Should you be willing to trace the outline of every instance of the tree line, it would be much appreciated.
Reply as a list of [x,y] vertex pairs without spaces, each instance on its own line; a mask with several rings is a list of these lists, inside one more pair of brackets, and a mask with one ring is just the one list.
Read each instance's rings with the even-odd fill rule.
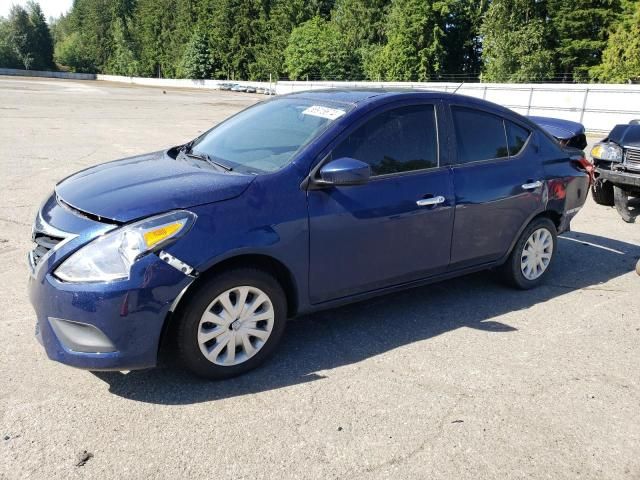
[[38,69],[59,68],[77,72],[95,72],[133,76],[263,80],[284,78],[301,79],[412,81],[456,81],[531,82],[554,81],[581,82],[621,82],[640,81],[640,0],[75,0],[69,13],[46,23],[39,5],[32,0],[25,7],[13,6],[8,18],[0,18],[0,66]]

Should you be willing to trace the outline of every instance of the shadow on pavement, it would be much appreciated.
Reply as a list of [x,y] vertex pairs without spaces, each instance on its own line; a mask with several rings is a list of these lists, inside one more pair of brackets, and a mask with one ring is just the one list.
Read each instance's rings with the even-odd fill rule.
[[[486,272],[464,277],[302,317],[289,323],[281,344],[270,361],[262,367],[238,378],[216,382],[198,379],[176,366],[129,372],[93,372],[97,377],[109,384],[109,392],[133,400],[150,403],[176,405],[206,402],[325,379],[319,372],[354,363],[414,342],[422,341],[462,327],[509,335],[517,329],[493,319],[506,313],[527,308],[578,289],[593,289],[614,278],[633,271],[640,254],[640,246],[584,233],[569,233],[558,239],[559,252],[545,285],[530,291],[521,291],[508,288],[493,279],[493,274]],[[429,349],[429,342],[424,342],[424,348]],[[563,321],[559,314],[557,322]]]

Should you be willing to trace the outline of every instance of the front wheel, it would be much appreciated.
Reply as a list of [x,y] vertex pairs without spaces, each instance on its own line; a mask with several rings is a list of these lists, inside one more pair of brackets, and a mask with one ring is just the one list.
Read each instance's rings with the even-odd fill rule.
[[178,347],[182,361],[190,370],[200,376],[211,379],[225,379],[242,374],[260,365],[275,349],[284,331],[286,320],[286,301],[285,294],[275,278],[260,270],[242,268],[227,271],[215,276],[199,287],[189,301],[179,321],[178,332]]
[[614,206],[614,196],[613,185],[609,182],[604,182],[598,178],[591,186],[592,197],[597,204],[605,206]]
[[614,186],[614,197],[616,210],[617,210],[623,220],[628,223],[634,223],[637,215],[638,215],[637,211],[630,206],[629,202],[630,192],[625,189],[618,186]]
[[529,289],[538,286],[547,274],[557,248],[557,231],[553,222],[545,217],[537,217],[525,229],[518,240],[505,264],[501,267],[504,278],[512,285],[521,289]]

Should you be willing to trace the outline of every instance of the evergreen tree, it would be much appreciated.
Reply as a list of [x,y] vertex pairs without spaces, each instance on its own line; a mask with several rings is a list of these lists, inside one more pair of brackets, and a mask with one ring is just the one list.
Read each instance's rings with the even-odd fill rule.
[[600,81],[618,83],[640,82],[640,2],[636,0],[628,5],[628,12],[625,16],[626,20],[617,25],[609,37],[602,55],[602,63],[590,71],[592,78]]
[[383,47],[375,46],[364,54],[364,68],[369,78],[375,79],[405,81],[413,80],[424,81],[436,79],[444,69],[444,61],[446,53],[446,47],[443,41],[445,33],[443,27],[447,5],[443,2],[432,2],[428,0],[393,0],[388,17],[387,42]]
[[205,35],[199,32],[195,32],[187,45],[182,61],[181,72],[181,76],[192,79],[203,79],[210,78],[213,72],[213,68],[211,56],[208,45],[208,41]]
[[340,39],[349,55],[345,69],[348,78],[357,79],[363,77],[363,59],[371,50],[372,46],[381,45],[385,40],[385,22],[391,0],[337,0],[332,16],[332,20],[340,34]]
[[273,3],[268,3],[264,11],[264,16],[262,20],[263,25],[261,29],[263,36],[263,41],[257,44],[255,48],[255,60],[250,66],[250,74],[252,78],[268,80],[270,73],[272,79],[276,80],[286,74],[284,66],[285,58],[284,54],[291,33],[294,28],[313,17],[314,13],[313,6],[305,0],[274,0]]
[[339,80],[346,79],[347,66],[345,60],[350,56],[344,48],[344,44],[340,39],[340,35],[335,25],[317,16],[292,30],[288,45],[285,51],[285,65],[292,79],[335,79]]
[[601,55],[607,43],[608,32],[618,19],[621,8],[620,0],[548,0],[548,10],[557,39],[556,55],[558,66],[558,72],[563,74],[567,81],[583,81],[587,80],[588,69],[600,63]]
[[344,40],[346,47],[352,50],[356,50],[368,45],[375,44],[382,44],[385,39],[385,24],[391,0],[337,0],[335,6],[332,16],[332,20],[336,25]]
[[28,13],[22,6],[16,5],[12,5],[9,16],[8,42],[12,49],[14,54],[21,64],[22,68],[28,70],[33,66],[35,55],[35,32],[33,26],[30,21]]
[[148,76],[159,76],[171,78],[177,76],[177,66],[181,57],[176,54],[173,42],[173,37],[176,14],[175,4],[173,0],[139,0],[136,13],[135,24],[135,30],[137,34],[137,40],[140,45],[140,66],[141,74]]
[[139,75],[140,69],[135,45],[125,25],[125,20],[119,16],[115,18],[112,27],[112,50],[105,72],[116,75],[133,76]]
[[[615,72],[627,71],[613,61],[629,57],[626,66],[633,60],[633,16],[638,0],[106,0],[75,0],[70,13],[53,22],[49,29],[37,4],[31,3],[26,18],[24,9],[14,9],[11,19],[0,23],[0,64],[33,68],[40,65],[51,67],[51,35],[55,41],[55,59],[73,70],[170,77],[185,76],[265,80],[278,77],[402,80],[446,80],[467,79],[482,71],[485,81],[542,81],[554,78],[556,70],[575,80],[584,80],[589,69],[596,79],[613,79],[602,69],[615,63]],[[633,5],[618,21],[621,3]],[[607,42],[607,33],[613,26],[615,43]],[[606,46],[607,58],[599,68],[601,50]],[[632,78],[626,73],[615,73],[615,78]]]
[[49,28],[47,24],[43,13],[38,3],[32,0],[27,3],[27,9],[29,16],[29,21],[31,25],[33,64],[34,69],[44,70],[53,68],[53,42]]
[[489,0],[455,0],[447,3],[446,15],[443,28],[445,33],[443,41],[446,46],[443,67],[444,72],[448,75],[448,79],[454,80],[459,79],[464,80],[477,77],[482,68],[482,45],[480,31],[483,18],[489,6]]
[[79,32],[72,32],[62,40],[56,43],[54,57],[57,63],[67,68],[72,72],[95,73],[96,71],[95,60],[91,52],[87,49]]
[[112,49],[112,36],[111,32],[113,17],[113,0],[75,0],[70,16],[71,29],[79,34],[77,41],[82,43],[76,47],[82,50],[84,59],[91,59],[90,71],[105,71]]
[[0,67],[9,68],[24,68],[15,50],[11,41],[11,25],[9,21],[1,17],[0,18]]
[[227,45],[228,50],[227,65],[239,78],[250,78],[250,67],[255,61],[256,48],[262,37],[262,28],[264,24],[262,21],[262,7],[259,0],[234,0],[230,6],[232,21],[230,28],[230,35]]
[[484,19],[481,29],[483,40],[484,80],[495,82],[522,82],[541,81],[554,77],[554,63],[553,38],[544,1],[540,0],[493,0]]

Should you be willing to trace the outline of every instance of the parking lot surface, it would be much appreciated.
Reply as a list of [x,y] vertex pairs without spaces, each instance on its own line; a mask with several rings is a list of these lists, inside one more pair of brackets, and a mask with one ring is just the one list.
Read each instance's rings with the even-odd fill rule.
[[26,297],[26,253],[31,249],[30,227],[39,205],[58,180],[78,170],[105,161],[180,144],[263,96],[238,93],[149,88],[94,82],[0,77],[0,258],[3,271],[0,292],[0,478],[256,478],[537,479],[640,479],[640,278],[632,271],[640,254],[640,224],[624,224],[614,210],[588,202],[572,224],[573,231],[559,239],[559,253],[546,285],[532,291],[516,291],[502,285],[489,273],[482,273],[301,318],[290,323],[278,353],[266,366],[240,378],[221,382],[202,382],[170,364],[150,371],[89,373],[51,362],[33,336],[35,317]]

